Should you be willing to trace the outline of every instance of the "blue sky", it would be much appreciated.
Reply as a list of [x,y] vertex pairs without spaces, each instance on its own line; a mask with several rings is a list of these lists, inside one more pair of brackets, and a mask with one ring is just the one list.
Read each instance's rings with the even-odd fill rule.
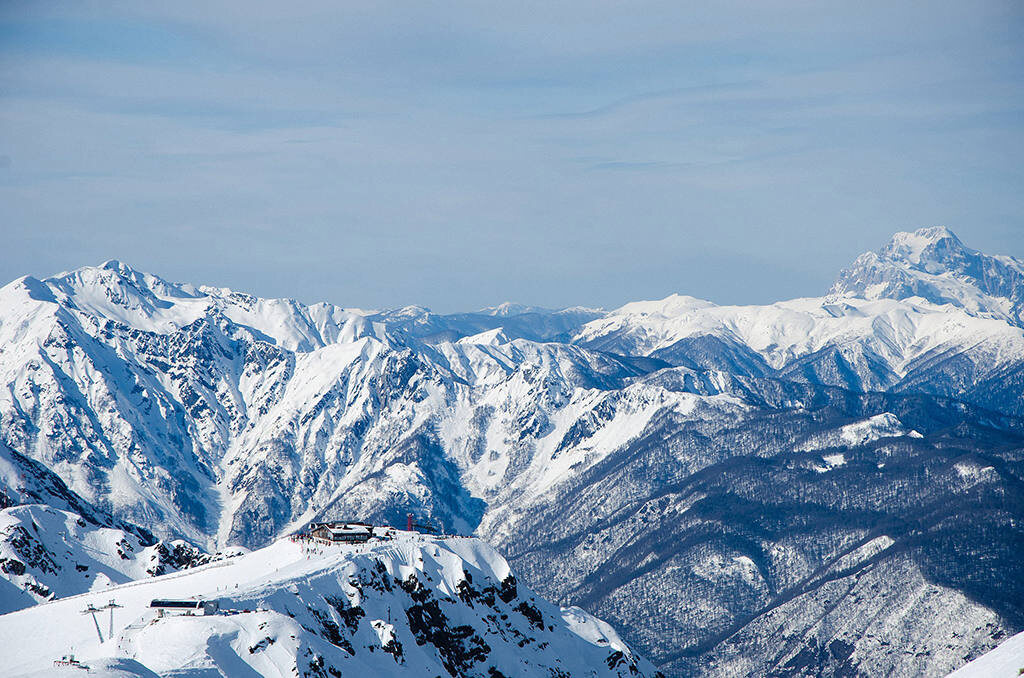
[[627,301],[683,293],[723,303],[757,303],[823,293],[839,269],[898,230],[946,224],[977,250],[1024,256],[1024,6],[1018,2],[818,3],[543,2],[229,3],[7,2],[0,4],[0,279],[46,274],[116,258],[171,279],[228,286],[258,294],[373,308],[418,303],[442,311],[466,310],[507,300],[555,307],[576,304],[613,307]]

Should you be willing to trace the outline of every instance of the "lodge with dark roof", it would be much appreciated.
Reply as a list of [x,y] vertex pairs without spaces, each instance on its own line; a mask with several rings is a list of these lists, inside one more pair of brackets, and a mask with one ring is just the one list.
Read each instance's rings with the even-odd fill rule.
[[366,543],[373,535],[373,526],[365,523],[357,522],[346,522],[337,521],[333,522],[311,523],[307,532],[310,536],[332,542],[351,543]]

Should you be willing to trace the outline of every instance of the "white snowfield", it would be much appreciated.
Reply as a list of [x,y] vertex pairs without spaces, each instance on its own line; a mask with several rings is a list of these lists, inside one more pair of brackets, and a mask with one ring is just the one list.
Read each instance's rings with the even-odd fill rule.
[[[577,608],[559,609],[516,584],[505,560],[485,543],[473,538],[437,538],[397,531],[393,539],[360,545],[342,545],[282,539],[263,549],[198,568],[51,602],[0,617],[0,637],[8,640],[0,650],[4,676],[84,675],[82,669],[53,663],[72,652],[76,661],[89,667],[89,675],[114,676],[531,676],[654,676],[654,666],[634,654],[608,625]],[[211,616],[171,614],[161,617],[149,606],[153,599],[219,600],[220,612]],[[82,612],[90,607],[105,608],[95,615]],[[112,633],[109,600],[114,602]]]
[[1024,633],[1020,633],[1011,637],[992,650],[950,674],[947,678],[1015,678],[1024,672]]

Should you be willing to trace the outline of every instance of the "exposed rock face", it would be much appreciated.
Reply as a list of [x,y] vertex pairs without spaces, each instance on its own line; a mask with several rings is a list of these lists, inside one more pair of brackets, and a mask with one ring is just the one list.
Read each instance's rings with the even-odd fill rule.
[[[259,551],[169,577],[144,581],[0,617],[0,635],[16,638],[27,628],[47,629],[45,635],[30,637],[3,652],[6,675],[53,671],[52,649],[74,645],[78,658],[99,674],[140,676],[198,674],[243,675],[292,675],[314,678],[349,676],[456,676],[468,678],[524,677],[660,678],[651,663],[636,654],[608,625],[577,608],[559,609],[518,583],[504,560],[485,544],[474,538],[438,539],[400,532],[385,541],[356,546],[293,543],[285,538]],[[217,599],[220,614],[197,616],[158,615],[149,607],[151,599]],[[118,602],[117,614],[94,629],[78,612],[86,605],[102,608],[112,598]]]
[[847,672],[939,675],[1024,627],[1024,613],[1006,589],[1021,577],[1021,462],[1024,398],[1021,262],[971,251],[946,230],[904,233],[842,274],[828,296],[756,307],[722,306],[684,296],[630,304],[612,312],[505,307],[443,317],[415,307],[377,313],[259,298],[219,289],[173,284],[115,262],[42,280],[23,278],[0,290],[0,437],[29,465],[60,477],[67,486],[38,500],[84,516],[84,504],[107,520],[150,526],[162,539],[185,538],[210,550],[229,544],[257,547],[315,518],[355,518],[403,526],[407,511],[451,531],[484,535],[505,551],[526,582],[548,597],[593,611],[617,623],[626,638],[674,674]]
[[0,615],[40,603],[107,588],[135,580],[176,572],[223,559],[234,551],[210,555],[185,542],[156,542],[150,537],[140,537],[138,532],[103,526],[74,513],[39,504],[28,504],[0,509]]

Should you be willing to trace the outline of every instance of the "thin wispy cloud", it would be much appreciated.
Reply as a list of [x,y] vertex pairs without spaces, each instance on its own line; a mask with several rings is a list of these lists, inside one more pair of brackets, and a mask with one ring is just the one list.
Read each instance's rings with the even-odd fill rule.
[[6,226],[0,277],[47,273],[116,257],[174,278],[233,286],[262,294],[376,307],[418,303],[444,310],[475,308],[510,298],[546,306],[580,303],[607,306],[678,291],[719,301],[761,301],[822,292],[837,269],[896,230],[944,223],[984,250],[1024,254],[1019,212],[1024,144],[1024,55],[1017,41],[1024,14],[1015,3],[860,4],[856,7],[788,2],[687,7],[676,3],[575,3],[487,6],[472,3],[363,5],[186,2],[163,6],[85,2],[68,5],[10,2],[0,7],[0,156],[0,218]]

